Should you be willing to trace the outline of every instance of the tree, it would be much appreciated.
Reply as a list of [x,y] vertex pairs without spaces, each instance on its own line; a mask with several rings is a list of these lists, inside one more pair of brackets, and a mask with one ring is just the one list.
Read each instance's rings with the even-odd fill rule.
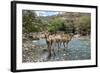
[[63,20],[60,18],[54,18],[48,25],[48,31],[50,32],[63,31],[65,30],[64,20]]
[[23,10],[22,13],[23,17],[22,20],[23,18],[22,24],[23,22],[23,32],[36,32],[40,31],[39,26],[39,22],[38,21],[40,20],[37,20],[36,13],[34,11],[28,10]]
[[90,34],[91,30],[91,17],[88,15],[83,15],[85,16],[81,16],[78,21],[76,25],[77,31],[82,34],[84,33],[86,36],[86,34]]

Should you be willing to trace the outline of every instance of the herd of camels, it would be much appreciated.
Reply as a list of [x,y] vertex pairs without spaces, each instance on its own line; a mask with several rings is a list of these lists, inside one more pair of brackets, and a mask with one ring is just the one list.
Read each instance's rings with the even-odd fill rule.
[[[61,45],[63,45],[65,47],[63,48],[68,47],[68,44],[71,40],[73,36],[72,34],[58,33],[52,34],[48,32],[45,32],[44,34],[43,32],[39,38],[39,39],[42,38],[40,39],[45,39],[46,41],[49,54],[49,56],[51,56],[51,52],[54,52],[54,48],[53,45],[57,45],[58,46],[58,50],[59,50]],[[33,34],[32,38],[36,38]]]

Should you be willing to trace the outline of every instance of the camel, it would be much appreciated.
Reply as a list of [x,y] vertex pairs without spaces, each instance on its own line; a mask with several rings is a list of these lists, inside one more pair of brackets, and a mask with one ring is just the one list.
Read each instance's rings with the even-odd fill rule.
[[70,34],[63,34],[62,36],[61,43],[63,43],[63,46],[66,47],[67,46],[68,48],[68,43],[71,41],[72,37],[72,35]]
[[28,35],[31,40],[39,40],[39,36],[35,33],[31,33]]
[[[42,38],[45,38],[46,40],[48,50],[50,57],[51,55],[52,50],[54,53],[54,47],[57,43],[58,48],[58,50],[63,43],[64,48],[67,46],[68,47],[69,40],[70,42],[72,38],[72,35],[68,34],[56,34],[44,33],[42,36]],[[53,45],[54,45],[54,46],[53,47]]]
[[54,35],[45,34],[46,41],[48,49],[49,54],[51,57],[51,53],[53,49],[54,50],[53,48],[52,50],[52,46],[55,41],[56,43],[54,36]]

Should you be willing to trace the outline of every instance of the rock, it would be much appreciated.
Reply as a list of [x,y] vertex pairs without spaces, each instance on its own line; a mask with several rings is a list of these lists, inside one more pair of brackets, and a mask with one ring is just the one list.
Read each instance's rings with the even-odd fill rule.
[[63,54],[63,56],[66,56],[66,54]]
[[29,49],[27,48],[23,48],[27,51]]

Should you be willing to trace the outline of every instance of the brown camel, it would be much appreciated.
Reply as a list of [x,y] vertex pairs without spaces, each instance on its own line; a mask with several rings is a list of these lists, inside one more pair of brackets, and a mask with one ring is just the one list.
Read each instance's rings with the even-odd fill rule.
[[[47,45],[48,49],[48,51],[51,57],[51,52],[53,51],[54,53],[54,47],[56,44],[58,45],[58,49],[59,49],[62,43],[65,48],[67,46],[68,47],[69,40],[70,42],[72,38],[72,35],[68,34],[61,34],[63,35],[59,34],[53,34],[45,33],[44,35],[46,36],[44,37],[46,40]],[[54,44],[54,46],[52,45]]]

